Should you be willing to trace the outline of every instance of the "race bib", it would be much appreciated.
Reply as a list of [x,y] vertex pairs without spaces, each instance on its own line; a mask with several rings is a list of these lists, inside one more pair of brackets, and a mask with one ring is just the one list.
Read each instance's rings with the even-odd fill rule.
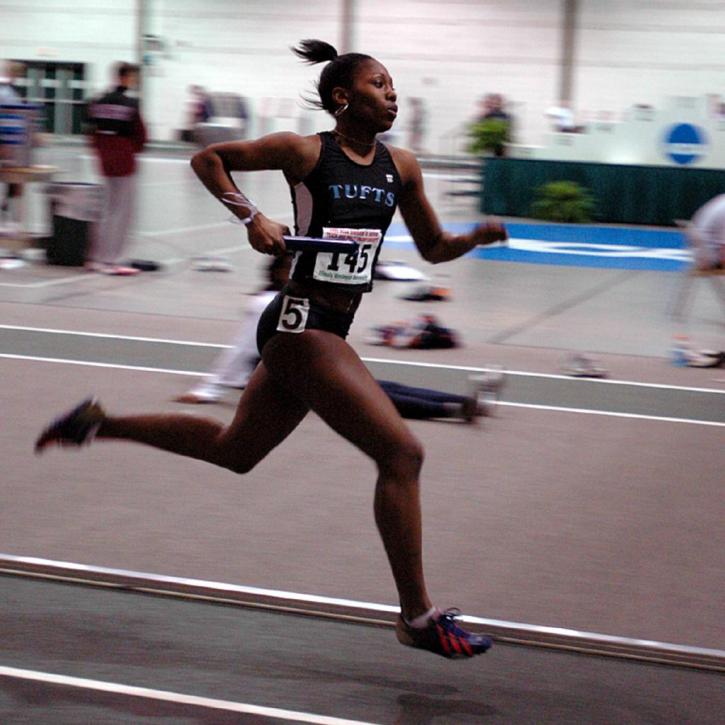
[[353,253],[335,252],[323,252],[317,253],[313,274],[314,279],[322,281],[353,285],[368,284],[371,280],[373,262],[382,236],[382,231],[375,229],[323,228],[323,239],[335,239],[352,240],[358,242],[359,246],[357,251]]
[[277,326],[276,330],[281,332],[296,333],[300,333],[305,330],[309,313],[309,299],[292,297],[285,295],[283,299]]

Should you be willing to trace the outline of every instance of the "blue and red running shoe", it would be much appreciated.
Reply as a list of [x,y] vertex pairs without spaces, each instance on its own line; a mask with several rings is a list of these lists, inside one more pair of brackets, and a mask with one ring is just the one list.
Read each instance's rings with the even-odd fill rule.
[[35,453],[41,453],[48,445],[73,446],[79,446],[90,443],[105,418],[105,414],[96,397],[89,397],[70,411],[58,417],[47,426],[35,442]]
[[427,650],[444,657],[452,659],[467,658],[484,653],[492,646],[493,642],[488,636],[469,633],[457,625],[455,618],[461,614],[459,609],[447,609],[432,618],[427,626],[423,628],[414,628],[407,624],[400,615],[397,620],[396,627],[397,640],[404,645]]

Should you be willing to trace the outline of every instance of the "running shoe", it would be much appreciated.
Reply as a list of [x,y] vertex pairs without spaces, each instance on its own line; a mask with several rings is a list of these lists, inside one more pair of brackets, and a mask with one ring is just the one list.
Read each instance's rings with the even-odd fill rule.
[[505,385],[505,374],[500,366],[491,365],[486,373],[479,375],[471,375],[468,379],[468,395],[476,399],[478,415],[487,416],[494,416],[500,395]]
[[467,423],[474,423],[477,417],[484,414],[476,397],[470,396],[464,397],[459,407],[459,416]]
[[105,263],[92,261],[86,261],[84,267],[86,271],[107,275],[116,276],[132,276],[140,273],[140,270],[134,267],[122,265]]
[[110,265],[99,271],[103,274],[114,276],[133,276],[139,274],[140,270],[134,267],[123,265]]
[[597,378],[604,378],[608,377],[608,371],[599,365],[595,359],[587,355],[579,353],[571,353],[565,360],[562,366],[562,371],[567,375],[574,377]]
[[41,453],[48,445],[73,446],[80,446],[91,442],[106,416],[96,397],[89,397],[70,411],[60,416],[48,425],[38,438],[35,444],[35,453]]
[[687,360],[686,365],[689,367],[704,368],[716,368],[725,366],[725,352],[718,352],[702,350],[698,352],[690,353]]
[[468,632],[459,627],[455,620],[460,615],[460,611],[456,609],[448,609],[438,613],[437,618],[432,618],[427,627],[423,628],[414,628],[409,625],[399,615],[396,625],[396,633],[398,641],[404,645],[429,651],[449,659],[469,658],[486,652],[492,645],[492,641],[489,637]]
[[224,387],[229,387],[213,381],[202,380],[194,387],[185,393],[174,398],[175,402],[194,404],[207,404],[219,402],[224,395]]

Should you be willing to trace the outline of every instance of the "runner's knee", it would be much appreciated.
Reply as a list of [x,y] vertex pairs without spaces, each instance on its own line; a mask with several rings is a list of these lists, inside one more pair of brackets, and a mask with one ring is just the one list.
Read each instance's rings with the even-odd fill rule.
[[261,458],[252,454],[249,450],[245,451],[240,451],[238,445],[231,445],[223,440],[219,440],[216,459],[216,462],[221,466],[237,474],[247,474],[255,467]]
[[417,479],[419,475],[424,459],[424,450],[422,444],[414,436],[409,436],[393,445],[386,455],[377,463],[380,471],[399,479]]
[[232,458],[224,462],[223,466],[233,472],[240,475],[249,473],[255,467],[258,462],[257,460],[250,460],[246,458]]

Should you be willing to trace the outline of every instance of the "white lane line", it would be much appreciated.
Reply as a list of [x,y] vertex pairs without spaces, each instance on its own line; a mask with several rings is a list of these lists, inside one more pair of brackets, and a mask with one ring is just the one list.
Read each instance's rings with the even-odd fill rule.
[[[127,336],[62,329],[0,324],[0,329],[16,330],[54,334],[76,335],[104,339],[113,339],[148,342],[173,345],[207,347],[217,349],[224,349],[234,347],[230,345],[162,338]],[[621,385],[679,391],[725,394],[725,390],[662,384],[644,383],[635,381],[589,378],[578,378],[560,374],[538,373],[527,371],[505,369],[501,370],[507,375],[569,381],[575,383],[594,383],[608,385]],[[371,357],[362,357],[363,361],[367,362],[436,369],[453,370],[476,373],[490,371],[492,368],[445,364]],[[226,251],[234,251],[238,247],[230,247]]]
[[210,373],[204,372],[188,371],[129,365],[85,361],[35,356],[29,356],[0,353],[0,358],[20,360],[27,360],[35,362],[44,362],[92,367],[106,368],[137,371],[144,372],[153,372],[166,374],[192,376],[199,377],[207,377]]
[[270,718],[321,725],[374,725],[373,723],[326,716],[303,712],[184,694],[169,691],[133,686],[110,682],[9,667],[0,666],[0,677],[4,677],[65,686],[155,700],[203,708],[255,715]]
[[62,330],[53,328],[44,328],[10,325],[0,325],[0,329],[19,330],[24,331],[48,333],[53,334],[65,334],[106,339],[118,339],[132,341],[151,342],[155,343],[176,344],[195,347],[225,348],[232,347],[228,345],[222,345],[192,341],[169,340],[169,339],[146,337],[115,335],[111,335],[104,333],[94,333],[90,332]]
[[611,411],[604,411],[593,409],[580,408],[522,403],[499,401],[497,405],[509,407],[514,407],[538,410],[571,413],[616,417],[656,421],[702,425],[714,427],[725,427],[725,422],[710,421],[640,414]]
[[[570,382],[593,383],[608,385],[621,385],[668,390],[714,393],[725,393],[725,390],[705,388],[701,388],[663,384],[644,383],[635,381],[577,377],[573,377],[561,374],[551,374],[512,370],[504,368],[496,370],[508,375],[559,380],[565,380]],[[363,360],[367,362],[376,362],[397,365],[456,370],[468,372],[488,372],[492,368],[454,365],[390,359],[364,357]]]
[[[666,422],[716,427],[725,427],[725,423],[714,421],[668,417],[610,411],[602,411],[594,409],[576,408],[499,401],[497,405],[567,413],[583,414]],[[207,372],[189,371],[109,363],[94,362],[44,357],[0,353],[0,358],[41,362],[136,371],[198,377],[208,377],[212,374]]]

